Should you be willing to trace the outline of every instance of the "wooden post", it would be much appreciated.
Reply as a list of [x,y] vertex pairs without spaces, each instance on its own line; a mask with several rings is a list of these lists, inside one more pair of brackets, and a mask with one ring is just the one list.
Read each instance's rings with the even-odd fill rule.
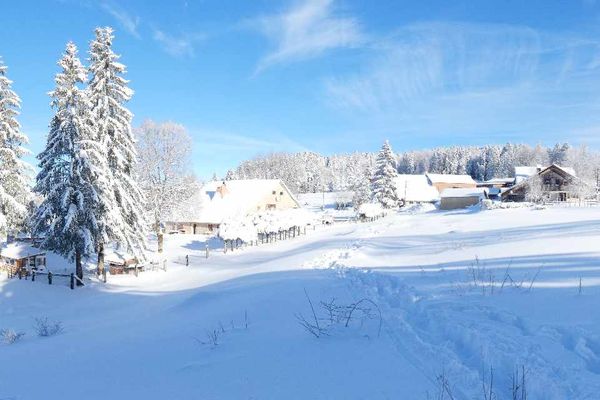
[[35,280],[35,270],[32,270],[32,282],[36,281]]
[[18,270],[18,277],[21,281],[22,277],[22,270],[20,267]]
[[48,274],[48,281],[49,285],[52,285],[52,281],[53,277],[52,276],[52,272],[49,271]]
[[189,255],[186,255],[185,258],[186,261],[185,262],[186,267],[189,266]]
[[138,276],[138,266],[139,265],[135,264],[134,269],[134,274],[137,278]]
[[167,265],[166,260],[163,260],[163,268],[166,273],[167,270]]
[[206,257],[208,260],[209,256],[209,247],[207,243],[205,250],[206,250]]
[[73,290],[75,287],[75,282],[74,273],[71,273],[70,276],[70,288]]
[[103,269],[102,274],[104,284],[105,283],[107,283],[107,274],[106,269]]

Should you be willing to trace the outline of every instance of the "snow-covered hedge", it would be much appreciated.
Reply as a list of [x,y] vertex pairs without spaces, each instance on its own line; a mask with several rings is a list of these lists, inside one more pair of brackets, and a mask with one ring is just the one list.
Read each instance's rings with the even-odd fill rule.
[[361,204],[358,210],[358,216],[366,218],[373,218],[384,215],[385,211],[379,203],[365,203]]
[[484,210],[505,209],[526,208],[530,208],[535,206],[535,204],[530,202],[503,202],[493,201],[488,199],[482,200],[482,209]]
[[288,230],[294,227],[301,227],[314,224],[317,220],[317,215],[304,209],[290,209],[288,210],[280,210],[259,212],[246,216],[231,218],[221,223],[219,230],[219,237],[224,240],[235,240],[239,239],[245,242],[249,242],[257,240],[258,234],[263,234],[274,233]]

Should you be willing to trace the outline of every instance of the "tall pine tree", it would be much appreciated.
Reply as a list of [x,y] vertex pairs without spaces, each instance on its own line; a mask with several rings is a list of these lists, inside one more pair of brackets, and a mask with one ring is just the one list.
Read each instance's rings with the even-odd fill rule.
[[[90,46],[90,67],[91,79],[88,88],[88,96],[92,106],[92,113],[95,123],[96,139],[105,147],[110,175],[110,183],[117,207],[114,211],[116,224],[110,227],[116,231],[109,239],[123,244],[139,259],[145,259],[147,225],[144,219],[143,196],[135,177],[136,152],[134,138],[131,127],[132,113],[123,105],[131,99],[133,92],[127,85],[128,81],[121,76],[126,72],[125,66],[118,62],[119,56],[113,52],[112,45],[114,37],[112,27],[95,29],[95,37]],[[104,267],[104,243],[99,243],[98,252],[98,267],[99,273]]]
[[55,114],[52,119],[45,149],[38,156],[40,169],[34,190],[43,197],[43,201],[37,209],[32,219],[32,227],[35,233],[43,238],[42,247],[58,253],[75,261],[77,277],[83,278],[82,259],[94,254],[99,241],[107,240],[100,228],[103,219],[110,209],[111,192],[108,185],[106,160],[102,146],[94,140],[94,132],[90,111],[91,107],[84,91],[78,86],[86,82],[86,71],[77,56],[77,47],[72,43],[68,43],[64,54],[58,63],[61,69],[55,79],[56,87],[50,94]]
[[30,177],[31,167],[21,159],[27,152],[23,146],[29,141],[21,131],[17,118],[20,107],[20,99],[11,88],[12,82],[6,76],[7,68],[0,58],[0,237],[7,235],[8,231],[20,229],[26,216],[27,206],[30,196]]
[[376,163],[376,168],[371,182],[371,186],[374,200],[378,201],[384,208],[394,208],[399,206],[399,200],[396,188],[395,179],[397,176],[396,159],[388,141],[386,140],[377,156]]

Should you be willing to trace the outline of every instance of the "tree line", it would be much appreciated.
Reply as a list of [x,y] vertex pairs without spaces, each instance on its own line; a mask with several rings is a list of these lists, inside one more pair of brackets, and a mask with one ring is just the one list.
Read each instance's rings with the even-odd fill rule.
[[[447,174],[469,174],[474,180],[482,181],[495,178],[514,177],[515,166],[546,166],[553,163],[574,168],[579,177],[595,184],[600,180],[600,153],[585,146],[574,147],[565,142],[548,147],[537,145],[507,143],[502,145],[440,147],[433,149],[392,153],[397,173],[406,174],[440,173]],[[281,179],[296,193],[356,190],[364,185],[365,176],[372,176],[375,170],[377,153],[359,152],[327,156],[312,152],[300,152],[298,153],[274,153],[260,156],[244,161],[236,169],[228,171],[226,179],[250,179],[254,178]]]

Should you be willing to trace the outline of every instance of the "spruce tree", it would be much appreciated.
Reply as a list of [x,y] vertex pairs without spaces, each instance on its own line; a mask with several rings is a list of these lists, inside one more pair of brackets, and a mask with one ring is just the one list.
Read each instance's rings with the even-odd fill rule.
[[399,206],[399,200],[394,179],[397,177],[396,160],[389,142],[386,140],[377,156],[376,163],[376,168],[371,183],[373,198],[381,204],[385,208],[394,208]]
[[[118,62],[119,56],[113,52],[112,45],[114,37],[112,27],[95,29],[95,37],[90,46],[90,63],[89,70],[91,77],[87,95],[92,105],[92,113],[95,123],[95,138],[105,148],[110,176],[110,183],[116,205],[113,232],[108,231],[110,240],[123,245],[139,259],[145,259],[147,225],[144,219],[143,196],[135,176],[136,153],[131,124],[133,114],[123,105],[131,99],[133,92],[127,85],[128,81],[121,76],[126,72],[125,66]],[[98,243],[98,271],[102,271],[104,264],[104,243]]]
[[86,71],[77,56],[77,47],[69,41],[63,56],[58,63],[61,69],[55,78],[56,88],[49,93],[55,113],[51,121],[45,149],[38,155],[40,171],[37,176],[34,191],[42,196],[43,200],[32,218],[32,228],[37,235],[43,237],[42,247],[75,260],[77,277],[83,278],[82,260],[94,254],[98,242],[106,239],[100,229],[104,215],[109,215],[111,193],[108,186],[106,161],[101,144],[95,141],[89,103],[84,90],[78,87],[86,81]]
[[21,159],[27,152],[23,146],[29,140],[21,131],[17,118],[20,107],[20,99],[11,88],[12,82],[6,76],[7,68],[0,58],[0,237],[7,235],[9,231],[21,228],[27,212],[27,206],[30,196],[30,177],[31,167]]

